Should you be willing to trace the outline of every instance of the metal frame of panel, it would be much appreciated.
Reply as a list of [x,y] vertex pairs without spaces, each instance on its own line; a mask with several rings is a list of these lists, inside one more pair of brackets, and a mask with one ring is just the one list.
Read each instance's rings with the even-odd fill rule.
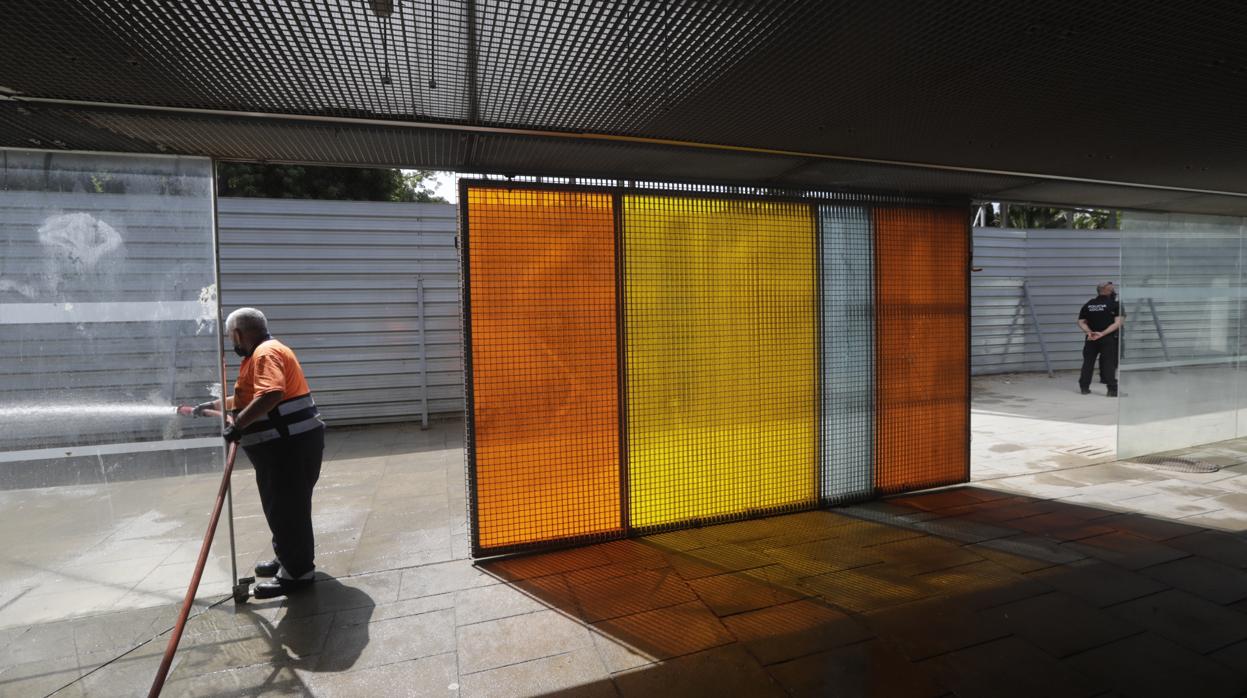
[[[871,487],[840,493],[828,491],[825,469],[834,467],[834,445],[829,445],[825,436],[825,333],[827,320],[823,300],[825,287],[823,215],[832,207],[860,207],[869,220],[876,208],[919,210],[963,206],[963,202],[904,200],[890,197],[814,192],[774,192],[770,195],[751,195],[746,191],[691,187],[560,184],[537,181],[464,180],[460,184],[460,229],[463,305],[464,364],[467,408],[465,455],[470,530],[474,558],[595,542],[625,536],[756,517],[851,501],[892,492],[875,483],[872,462]],[[814,320],[809,336],[814,357],[814,430],[811,435],[810,479],[813,496],[808,500],[774,507],[746,509],[651,524],[633,520],[629,436],[635,425],[629,421],[630,379],[627,350],[629,322],[627,283],[629,256],[625,243],[624,196],[798,204],[810,213],[811,223],[811,244],[805,247],[812,256]],[[482,544],[479,534],[480,500],[476,436],[472,314],[471,226],[467,192],[472,188],[598,193],[612,196],[614,222],[617,319],[616,323],[619,439],[620,524],[618,530],[546,540],[527,541],[494,547]],[[875,234],[873,222],[870,226],[871,293],[876,293],[878,255],[873,249]],[[871,407],[874,411],[878,403],[876,350],[871,352]],[[968,261],[962,274],[966,281],[965,307],[969,309]],[[969,355],[969,320],[966,316],[965,353]],[[965,462],[958,465],[965,478],[969,467],[967,447]],[[969,365],[962,367],[968,396]],[[969,442],[968,418],[965,423],[965,444]],[[877,439],[872,436],[872,461]],[[967,214],[965,230],[968,237],[970,221]],[[871,416],[872,432],[878,416]],[[872,330],[878,330],[872,316]]]

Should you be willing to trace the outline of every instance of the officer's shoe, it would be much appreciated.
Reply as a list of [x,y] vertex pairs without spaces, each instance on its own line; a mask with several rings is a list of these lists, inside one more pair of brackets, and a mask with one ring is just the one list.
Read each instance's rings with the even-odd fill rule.
[[1088,388],[1080,387],[1080,391],[1082,395],[1087,395],[1091,393],[1091,390]]
[[1115,388],[1109,388],[1107,391],[1107,397],[1115,398],[1118,397],[1118,390]]
[[289,595],[305,589],[315,581],[310,576],[306,578],[294,579],[286,579],[278,578],[256,584],[253,589],[254,599],[266,599]]
[[255,576],[258,578],[269,578],[276,577],[280,569],[280,562],[275,559],[258,563],[255,567]]

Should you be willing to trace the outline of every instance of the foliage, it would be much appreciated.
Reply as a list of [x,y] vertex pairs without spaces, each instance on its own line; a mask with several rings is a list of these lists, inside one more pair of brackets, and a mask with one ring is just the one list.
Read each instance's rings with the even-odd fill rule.
[[1114,229],[1118,227],[1118,217],[1112,211],[1098,209],[1087,211],[1076,211],[1073,228],[1084,229]]
[[437,175],[436,171],[428,170],[402,170],[402,182],[403,186],[396,201],[431,203],[446,203],[446,199],[435,194],[433,188]]
[[434,172],[430,170],[377,169],[220,162],[217,171],[219,196],[310,199],[415,202],[445,202],[433,193]]
[[1047,229],[1058,228],[1091,229],[1116,229],[1119,224],[1118,212],[1104,209],[1075,209],[1018,205],[983,204],[975,206],[972,215],[980,213],[980,205],[984,214],[981,224],[990,227],[1001,227],[1003,211],[1008,211],[1008,227],[1024,229]]

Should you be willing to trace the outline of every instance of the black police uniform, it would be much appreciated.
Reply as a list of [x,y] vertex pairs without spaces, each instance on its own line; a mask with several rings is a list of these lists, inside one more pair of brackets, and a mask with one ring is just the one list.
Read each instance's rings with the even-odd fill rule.
[[[1096,340],[1086,340],[1083,349],[1083,362],[1079,382],[1080,388],[1084,391],[1089,390],[1097,356],[1100,363],[1101,382],[1107,384],[1110,395],[1117,392],[1117,372],[1119,345],[1118,340],[1119,330]],[[1114,297],[1099,296],[1083,304],[1078,319],[1086,321],[1089,328],[1095,332],[1102,332],[1110,326],[1120,314],[1120,305]]]

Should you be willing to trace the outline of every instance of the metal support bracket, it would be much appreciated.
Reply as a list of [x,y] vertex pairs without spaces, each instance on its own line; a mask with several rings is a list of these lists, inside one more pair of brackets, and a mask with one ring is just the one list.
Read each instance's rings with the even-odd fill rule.
[[[1169,364],[1171,361],[1166,338],[1157,312],[1154,303],[1153,298],[1149,297],[1146,300],[1159,341],[1166,364]],[[1167,371],[1173,373],[1173,367],[1169,366]]]
[[1052,378],[1054,374],[1038,318],[1029,294],[1027,282],[1023,281],[1022,285],[1023,301],[1025,304],[1036,334],[1048,376]]
[[426,314],[424,281],[422,276],[417,276],[416,283],[416,294],[418,330],[420,384],[421,422],[421,429],[426,431],[429,427],[429,392],[428,369],[427,324]]

